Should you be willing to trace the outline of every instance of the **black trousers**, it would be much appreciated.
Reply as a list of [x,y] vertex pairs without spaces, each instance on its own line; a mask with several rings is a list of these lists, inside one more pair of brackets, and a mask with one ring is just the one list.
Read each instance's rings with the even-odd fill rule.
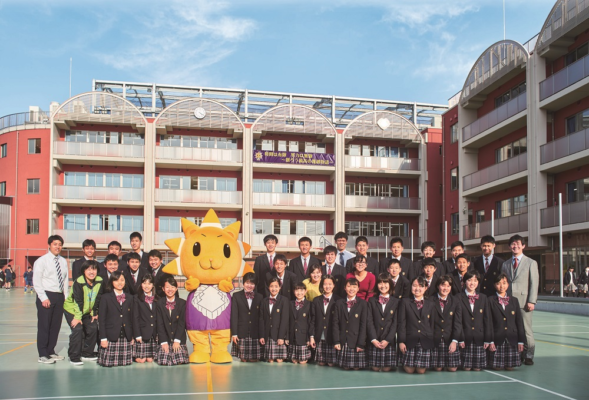
[[71,330],[69,338],[68,357],[72,360],[78,361],[82,357],[92,357],[97,340],[98,334],[98,324],[96,319],[93,323],[91,315],[82,315],[82,323],[73,328],[71,327],[71,323],[74,318],[74,315],[66,311],[64,315]]
[[61,326],[63,315],[63,311],[64,297],[63,293],[49,292],[45,292],[51,304],[49,308],[45,308],[37,295],[36,301],[38,320],[37,345],[39,357],[48,357],[53,354],[55,354],[55,347],[57,343],[59,333]]

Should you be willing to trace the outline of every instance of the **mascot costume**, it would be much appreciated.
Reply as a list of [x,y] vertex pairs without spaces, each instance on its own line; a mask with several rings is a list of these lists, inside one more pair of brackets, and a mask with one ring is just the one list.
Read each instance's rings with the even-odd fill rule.
[[184,218],[180,221],[185,238],[166,239],[165,243],[178,257],[164,267],[163,271],[173,275],[182,275],[188,278],[184,286],[190,292],[187,299],[186,316],[186,330],[195,350],[190,356],[190,363],[229,363],[233,360],[228,350],[231,336],[230,331],[231,299],[230,293],[234,288],[232,280],[252,270],[242,258],[251,250],[249,245],[238,240],[241,222],[236,222],[223,229],[214,210],[209,209],[200,227]]

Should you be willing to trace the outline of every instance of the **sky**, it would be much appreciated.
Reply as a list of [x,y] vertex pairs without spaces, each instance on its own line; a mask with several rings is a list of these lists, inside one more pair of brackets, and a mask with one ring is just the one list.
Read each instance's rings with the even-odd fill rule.
[[[0,0],[0,116],[26,111],[33,105],[47,111],[52,100],[61,103],[69,98],[70,57],[72,61],[72,95],[90,91],[93,79],[287,92],[447,104],[449,98],[460,90],[473,64],[486,48],[504,37],[503,0],[298,0],[175,1],[101,0],[65,1]],[[524,43],[539,32],[555,2],[551,0],[505,0],[505,38]]]

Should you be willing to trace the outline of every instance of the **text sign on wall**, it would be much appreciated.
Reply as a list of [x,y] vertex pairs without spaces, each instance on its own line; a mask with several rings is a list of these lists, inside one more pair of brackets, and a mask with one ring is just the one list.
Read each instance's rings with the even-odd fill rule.
[[283,151],[283,152],[256,150],[253,155],[253,161],[260,163],[269,163],[292,164],[306,165],[327,166],[335,166],[335,154],[308,153]]

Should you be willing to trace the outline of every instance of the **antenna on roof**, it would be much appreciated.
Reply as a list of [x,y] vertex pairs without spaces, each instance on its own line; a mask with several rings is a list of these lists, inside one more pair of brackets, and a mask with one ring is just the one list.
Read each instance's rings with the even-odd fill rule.
[[72,76],[72,59],[70,56],[70,63],[69,80],[69,98],[71,98]]
[[503,0],[503,39],[505,42],[506,38],[506,29],[505,12],[505,0]]

